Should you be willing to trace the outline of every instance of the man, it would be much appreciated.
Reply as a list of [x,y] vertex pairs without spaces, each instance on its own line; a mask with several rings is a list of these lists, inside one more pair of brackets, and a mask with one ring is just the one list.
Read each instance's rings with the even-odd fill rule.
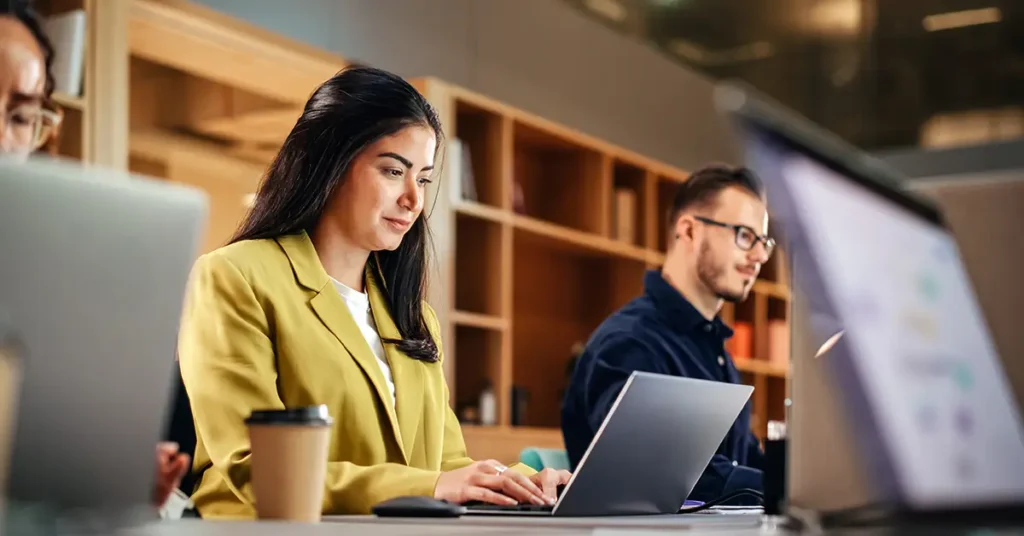
[[[56,134],[61,116],[51,101],[53,82],[49,67],[52,63],[53,49],[42,28],[39,18],[31,9],[27,0],[8,0],[0,4],[0,157],[27,158],[29,154],[44,147]],[[157,506],[161,506],[179,484],[190,463],[189,455],[178,452],[178,446],[172,443],[161,443],[156,446],[155,483],[151,501]]]
[[[762,184],[749,170],[714,165],[695,172],[677,189],[667,223],[670,242],[662,270],[645,273],[644,293],[604,321],[593,334],[577,364],[568,387],[562,414],[563,435],[573,471],[582,457],[628,377],[634,370],[732,383],[738,383],[739,375],[723,345],[733,332],[717,317],[724,301],[739,302],[747,297],[763,263],[767,261],[774,248],[774,241],[766,236],[768,219]],[[756,438],[750,431],[749,403],[738,417],[689,498],[706,501],[744,488],[763,489],[762,452]]]

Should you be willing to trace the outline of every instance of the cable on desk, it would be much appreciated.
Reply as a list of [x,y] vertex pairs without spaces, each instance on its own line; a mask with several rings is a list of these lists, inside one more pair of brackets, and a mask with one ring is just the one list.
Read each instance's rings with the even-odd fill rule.
[[[685,514],[695,513],[717,506],[741,496],[753,496],[759,498],[763,504],[764,497],[762,492],[749,488],[744,488],[728,494],[720,496],[701,505],[687,508],[681,508],[678,513]],[[756,506],[762,506],[762,504]]]

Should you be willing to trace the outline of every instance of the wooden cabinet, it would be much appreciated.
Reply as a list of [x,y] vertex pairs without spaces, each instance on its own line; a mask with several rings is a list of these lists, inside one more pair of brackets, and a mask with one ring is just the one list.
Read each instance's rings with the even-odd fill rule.
[[56,153],[61,156],[123,170],[127,167],[128,106],[128,2],[103,0],[38,0],[35,4],[38,12],[45,18],[73,11],[84,12],[86,21],[82,63],[83,78],[79,95],[55,93],[54,100],[63,110],[64,115]]

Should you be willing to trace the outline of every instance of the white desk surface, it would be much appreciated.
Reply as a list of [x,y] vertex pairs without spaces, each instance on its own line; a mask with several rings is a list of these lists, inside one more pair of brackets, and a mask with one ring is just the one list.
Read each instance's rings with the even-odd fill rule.
[[220,521],[187,519],[174,521],[160,521],[141,527],[120,532],[124,536],[258,536],[284,534],[297,536],[344,535],[369,535],[378,536],[476,534],[495,535],[527,534],[531,536],[559,535],[634,536],[685,532],[696,535],[712,534],[716,535],[727,534],[739,536],[784,535],[784,531],[761,526],[760,516],[740,515],[692,515],[618,518],[539,518],[523,516],[470,516],[454,519],[400,518],[381,519],[370,516],[328,517],[318,524],[300,524],[246,521]]

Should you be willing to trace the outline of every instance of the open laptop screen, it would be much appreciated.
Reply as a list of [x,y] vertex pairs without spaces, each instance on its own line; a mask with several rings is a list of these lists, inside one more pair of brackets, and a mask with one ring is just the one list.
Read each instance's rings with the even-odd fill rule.
[[1024,500],[1024,436],[1019,413],[954,239],[935,211],[904,196],[896,187],[857,174],[774,132],[752,128],[745,132],[752,167],[765,179],[774,216],[781,225],[795,263],[795,283],[810,297],[813,313],[846,331],[842,341],[827,357],[850,413],[884,494],[917,510],[1008,503]]

